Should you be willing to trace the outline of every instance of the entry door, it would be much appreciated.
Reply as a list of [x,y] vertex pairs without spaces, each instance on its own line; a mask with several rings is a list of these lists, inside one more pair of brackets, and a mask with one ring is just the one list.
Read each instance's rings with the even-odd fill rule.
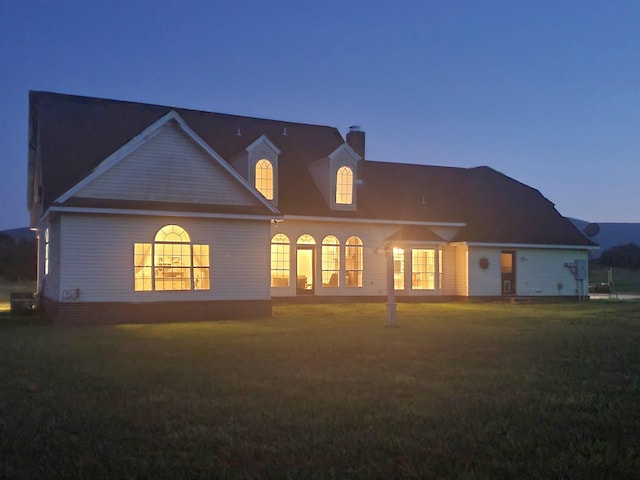
[[314,254],[316,248],[312,247],[299,247],[297,249],[297,265],[296,290],[298,294],[314,294],[315,263]]
[[515,286],[515,252],[510,252],[501,252],[501,273],[502,291],[502,295],[516,295]]

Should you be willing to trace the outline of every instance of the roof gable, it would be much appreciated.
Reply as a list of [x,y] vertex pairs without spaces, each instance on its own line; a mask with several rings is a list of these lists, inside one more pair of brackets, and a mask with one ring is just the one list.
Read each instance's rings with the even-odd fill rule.
[[104,160],[85,178],[58,198],[56,202],[62,204],[73,197],[116,200],[128,200],[220,205],[262,206],[266,212],[278,213],[276,209],[259,194],[187,126],[177,113],[172,111],[155,122]]

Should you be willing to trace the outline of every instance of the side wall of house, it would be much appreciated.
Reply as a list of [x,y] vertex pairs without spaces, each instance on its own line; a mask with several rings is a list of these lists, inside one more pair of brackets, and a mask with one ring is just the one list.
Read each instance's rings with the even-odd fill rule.
[[[569,296],[586,295],[588,291],[588,279],[578,285],[572,272],[565,264],[572,264],[577,259],[588,261],[588,255],[587,250],[518,248],[469,247],[469,296],[501,296],[501,261],[500,256],[502,251],[515,251],[515,275],[516,281],[514,294],[518,296]],[[480,266],[481,258],[487,258],[489,265],[484,271]]]
[[[61,218],[61,237],[60,251],[55,255],[61,259],[59,296],[47,295],[50,299],[65,302],[169,302],[235,300],[266,300],[270,299],[269,282],[269,223],[265,221],[249,221],[159,217],[145,217],[122,215],[66,215]],[[210,246],[211,290],[134,292],[134,274],[133,261],[134,243],[153,243],[156,232],[166,224],[177,224],[187,231],[193,244],[205,244]]]

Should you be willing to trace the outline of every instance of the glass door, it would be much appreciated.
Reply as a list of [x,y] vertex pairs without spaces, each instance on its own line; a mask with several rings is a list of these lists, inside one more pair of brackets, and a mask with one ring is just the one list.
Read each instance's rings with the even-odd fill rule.
[[315,263],[314,254],[315,248],[298,246],[297,249],[297,264],[296,287],[297,294],[314,294]]

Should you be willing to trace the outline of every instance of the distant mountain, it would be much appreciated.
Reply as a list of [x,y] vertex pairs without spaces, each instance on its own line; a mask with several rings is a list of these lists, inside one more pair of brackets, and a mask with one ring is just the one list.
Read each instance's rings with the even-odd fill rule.
[[[601,246],[600,250],[593,252],[593,257],[599,257],[601,252],[613,247],[633,243],[640,246],[640,223],[612,223],[604,222],[598,224],[600,228],[599,233],[590,239]],[[579,230],[583,232],[585,228],[590,222],[578,219],[568,218]]]
[[0,234],[8,235],[8,236],[12,237],[15,241],[19,241],[23,239],[27,239],[28,240],[36,238],[36,232],[32,231],[28,226],[23,228],[12,229],[1,231],[0,230]]

